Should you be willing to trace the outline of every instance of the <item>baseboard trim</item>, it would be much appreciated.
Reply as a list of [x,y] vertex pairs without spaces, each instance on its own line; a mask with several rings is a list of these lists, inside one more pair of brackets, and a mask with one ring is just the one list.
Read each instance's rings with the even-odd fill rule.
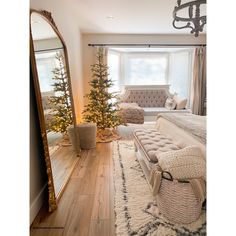
[[47,182],[42,188],[41,190],[30,206],[30,226],[38,213],[44,202],[45,191],[47,190]]

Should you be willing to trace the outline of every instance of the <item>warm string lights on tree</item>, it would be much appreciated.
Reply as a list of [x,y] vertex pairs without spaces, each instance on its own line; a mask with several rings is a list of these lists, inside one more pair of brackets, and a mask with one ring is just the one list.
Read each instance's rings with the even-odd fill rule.
[[113,84],[112,80],[108,77],[109,75],[108,70],[108,66],[103,63],[104,59],[103,48],[99,48],[96,56],[97,58],[97,63],[92,65],[91,66],[92,75],[92,79],[90,83],[91,88],[90,93],[85,96],[89,99],[88,105],[85,106],[85,110],[83,111],[84,117],[85,122],[92,122],[97,124],[98,129],[103,130],[107,128],[114,128],[121,124],[121,120],[117,113],[118,109],[117,108],[117,102],[113,101],[117,98],[116,94],[108,92],[108,90]]
[[54,75],[53,80],[55,81],[53,85],[52,84],[55,95],[50,97],[49,103],[53,105],[54,109],[53,107],[52,119],[49,124],[49,131],[60,132],[65,134],[67,131],[67,127],[73,123],[72,114],[72,108],[70,98],[70,93],[67,74],[64,62],[64,58],[62,54],[61,53],[57,53],[55,58],[56,58],[57,65],[53,71],[52,71]]

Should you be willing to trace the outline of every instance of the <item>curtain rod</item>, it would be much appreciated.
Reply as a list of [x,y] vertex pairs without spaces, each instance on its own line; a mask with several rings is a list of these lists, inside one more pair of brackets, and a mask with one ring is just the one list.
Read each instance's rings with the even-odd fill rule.
[[162,47],[160,46],[170,47],[187,46],[206,46],[206,44],[88,44],[88,46],[93,46],[91,47],[98,46],[118,46],[118,47],[122,46],[126,47],[133,46],[145,46],[149,47],[153,46],[157,46]]

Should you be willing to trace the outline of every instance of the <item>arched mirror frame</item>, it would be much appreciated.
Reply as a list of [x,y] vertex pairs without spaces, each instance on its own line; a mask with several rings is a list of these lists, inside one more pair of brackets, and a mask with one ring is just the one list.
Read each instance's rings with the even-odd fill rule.
[[[43,143],[45,158],[46,167],[48,179],[48,189],[49,197],[48,201],[49,205],[49,212],[54,211],[57,207],[57,202],[61,196],[62,192],[64,189],[69,179],[65,182],[63,187],[58,197],[56,197],[53,178],[51,163],[48,144],[46,129],[44,113],[43,108],[39,82],[37,69],[32,35],[31,24],[30,25],[30,58],[33,75],[33,82],[35,90],[36,99],[38,110],[40,126]],[[52,28],[58,37],[61,41],[64,50],[65,64],[67,71],[67,75],[69,86],[70,95],[72,108],[73,120],[73,125],[76,126],[76,117],[75,113],[73,97],[71,85],[71,81],[69,65],[68,56],[66,45],[52,17],[50,12],[43,10],[39,11],[31,8],[30,13],[30,20],[31,18],[31,14],[34,13],[41,15],[44,20],[49,23]],[[80,148],[76,147],[78,148],[77,152],[77,156],[79,156]],[[76,133],[75,131],[75,138],[78,138]]]

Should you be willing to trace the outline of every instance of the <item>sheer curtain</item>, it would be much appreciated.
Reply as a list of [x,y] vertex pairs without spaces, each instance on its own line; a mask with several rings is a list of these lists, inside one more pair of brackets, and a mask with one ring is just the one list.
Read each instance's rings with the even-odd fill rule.
[[109,87],[109,92],[116,92],[120,93],[121,91],[121,86],[122,80],[121,82],[120,64],[120,53],[118,53],[115,51],[109,50],[108,53],[108,66],[109,78],[112,80],[113,84],[113,85],[110,89]]
[[169,77],[168,84],[170,84],[170,92],[174,94],[175,93],[177,93],[180,97],[189,99],[188,100],[188,108],[190,107],[190,103],[191,83],[191,79],[193,75],[193,61],[194,49],[185,49],[178,51],[171,53],[170,52],[169,61]]
[[99,46],[95,46],[97,47],[94,47],[93,58],[93,63],[96,64],[98,63],[98,53],[100,52],[102,55],[102,63],[107,66],[108,66],[108,47]]
[[191,105],[192,113],[198,115],[205,115],[205,111],[204,107],[206,99],[206,50],[205,46],[200,48],[196,48],[195,53],[194,61],[193,76],[192,86],[191,101]]
[[[107,47],[101,46],[99,46],[94,48],[94,63],[98,63],[98,59],[97,55],[99,51],[102,55],[102,63],[107,66],[108,66],[108,78],[111,79],[113,79],[110,76],[110,70],[108,60],[108,54],[109,48]],[[110,88],[108,88],[108,92],[113,93],[113,92],[117,92],[117,86],[113,86]],[[117,85],[117,82],[115,81],[112,82],[116,85]],[[117,100],[115,99],[111,100],[113,101]]]
[[108,55],[108,47],[96,46],[95,48],[94,46],[93,58],[93,62],[96,63],[98,62],[97,53],[100,51],[102,53],[103,57],[103,62],[106,66],[107,65]]

